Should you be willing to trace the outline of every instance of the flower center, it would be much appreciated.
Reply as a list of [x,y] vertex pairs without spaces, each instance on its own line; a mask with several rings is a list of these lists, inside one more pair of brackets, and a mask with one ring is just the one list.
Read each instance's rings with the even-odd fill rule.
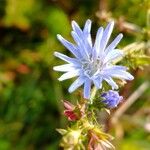
[[100,72],[102,69],[103,64],[101,60],[97,59],[98,60],[94,60],[84,61],[82,64],[82,68],[84,72],[84,75],[90,78],[94,76],[92,75],[94,75]]

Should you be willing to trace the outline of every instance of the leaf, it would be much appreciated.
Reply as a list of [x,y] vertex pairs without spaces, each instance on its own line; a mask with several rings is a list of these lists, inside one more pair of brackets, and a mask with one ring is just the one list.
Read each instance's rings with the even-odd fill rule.
[[56,129],[57,133],[58,132],[62,135],[66,134],[67,132],[67,130],[63,129]]
[[62,9],[53,7],[50,7],[48,12],[46,13],[48,13],[46,19],[45,18],[45,23],[48,29],[51,33],[55,35],[58,34],[58,33],[63,35],[64,36],[69,35],[70,29],[71,31],[70,27],[70,23],[68,17],[67,19],[67,14],[65,14],[65,13]]
[[131,61],[131,67],[135,69],[136,68],[140,68],[141,69],[144,67],[142,66],[150,65],[150,57],[145,55],[133,55],[130,57]]
[[143,69],[143,66],[150,65],[150,57],[148,56],[147,56],[139,51],[138,52],[134,52],[125,56],[121,62],[121,64],[122,64],[130,68],[136,69],[137,68]]
[[134,56],[136,65],[138,66],[139,65],[149,65],[150,63],[150,57],[145,55],[141,55],[141,56],[136,57],[138,56]]
[[30,13],[32,13],[35,2],[34,0],[25,0],[27,1],[20,0],[7,0],[6,6],[5,10],[6,14],[3,21],[6,26],[15,26],[21,29],[28,29],[30,26],[30,21],[28,16],[30,11]]

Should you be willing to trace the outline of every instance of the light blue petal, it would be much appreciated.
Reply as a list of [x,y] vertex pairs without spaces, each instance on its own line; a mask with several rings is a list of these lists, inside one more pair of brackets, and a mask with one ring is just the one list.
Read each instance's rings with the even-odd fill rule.
[[73,70],[73,72],[75,68],[76,67],[71,64],[65,64],[63,65],[55,66],[54,65],[53,70],[63,72],[67,72]]
[[101,44],[101,49],[103,52],[108,42],[112,32],[114,26],[114,22],[113,21],[109,23],[105,29],[102,37]]
[[86,22],[83,30],[84,34],[89,34],[91,30],[91,25],[92,23],[90,19],[89,18]]
[[100,89],[101,88],[102,80],[103,80],[102,77],[98,77],[96,78],[95,79],[94,77],[93,82],[97,89]]
[[[82,41],[86,50],[89,55],[92,53],[92,44],[89,44],[93,42],[92,41],[89,35],[84,35],[84,37]],[[90,43],[90,41],[91,41],[91,42]]]
[[74,55],[78,58],[81,58],[81,55],[79,51],[77,51],[77,48],[71,43],[66,40],[60,35],[58,33],[57,37],[60,42]]
[[110,71],[114,72],[113,71],[121,70],[122,71],[126,71],[127,69],[127,67],[118,65],[110,65],[108,66],[104,69],[102,70],[107,71],[109,72]]
[[101,40],[103,35],[103,29],[101,26],[98,30],[98,31],[96,35],[95,43],[93,49],[93,58],[96,59],[97,59],[98,56],[102,53],[100,45],[101,44]]
[[87,40],[87,42],[85,42],[88,46],[88,48],[92,49],[92,41],[90,31],[91,33],[91,24],[92,24],[91,20],[88,19],[85,24],[83,31],[84,36],[86,40],[85,41]]
[[59,58],[69,63],[78,64],[79,64],[79,61],[77,59],[73,58],[71,58],[63,54],[58,52],[54,52],[54,55]]
[[105,56],[104,61],[104,63],[108,62],[106,63],[111,62],[116,59],[123,56],[124,52],[123,54],[123,51],[115,49],[111,51]]
[[85,77],[81,77],[81,76],[77,78],[71,85],[68,90],[70,93],[71,93],[81,86],[84,82],[85,81]]
[[115,83],[111,77],[107,77],[103,79],[106,81],[110,86],[111,84],[112,89],[118,89],[118,85]]
[[72,78],[79,75],[80,73],[80,71],[78,70],[73,70],[75,71],[72,70],[68,72],[63,74],[58,80],[61,81]]
[[123,37],[123,34],[120,33],[111,43],[106,49],[105,51],[106,55],[108,53],[116,47]]
[[72,27],[74,31],[75,33],[76,31],[76,34],[80,37],[84,36],[83,35],[83,33],[78,24],[74,21],[72,21]]
[[131,74],[126,71],[127,68],[123,66],[116,66],[118,65],[114,66],[108,67],[105,69],[103,69],[103,74],[102,72],[103,76],[109,77],[107,76],[111,77],[114,77],[115,78],[129,80],[133,80],[134,78]]
[[110,72],[110,76],[115,77],[113,78],[118,78],[128,80],[133,80],[134,78],[131,74],[125,71],[118,70],[116,71]]
[[[72,25],[73,31],[74,32],[77,34],[78,38],[78,40],[79,38],[81,42],[79,43],[82,43],[86,49],[87,52],[90,53],[91,53],[92,47],[90,45],[91,40],[90,37],[90,35],[91,37],[90,32],[85,34],[85,32],[81,30],[77,23],[74,21],[72,21]],[[86,29],[87,27],[88,26],[88,30],[89,30],[89,26],[88,25],[91,23],[88,21],[87,20]]]
[[84,83],[84,97],[85,99],[89,99],[90,97],[91,84],[91,80],[87,79]]
[[71,32],[72,36],[79,47],[80,51],[81,55],[82,53],[83,58],[88,59],[89,58],[89,54],[83,42],[82,40],[81,42],[81,40],[77,34],[73,31]]

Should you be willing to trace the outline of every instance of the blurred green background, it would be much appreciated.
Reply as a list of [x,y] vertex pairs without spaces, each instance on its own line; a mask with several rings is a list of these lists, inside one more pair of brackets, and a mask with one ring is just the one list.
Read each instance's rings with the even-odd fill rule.
[[[56,132],[55,128],[62,128],[66,126],[66,119],[62,116],[63,108],[61,100],[64,99],[71,100],[75,99],[76,92],[71,95],[68,94],[67,89],[71,82],[72,81],[66,81],[61,83],[56,80],[60,74],[51,70],[54,65],[61,64],[60,60],[54,58],[53,53],[56,50],[64,53],[68,53],[66,49],[57,41],[56,34],[61,34],[69,40],[72,40],[70,35],[71,27],[71,20],[76,20],[82,28],[85,22],[89,17],[93,22],[92,34],[93,39],[97,29],[100,25],[105,25],[112,18],[116,20],[117,24],[116,28],[114,31],[113,36],[120,32],[123,32],[124,38],[119,46],[122,47],[137,41],[146,42],[150,39],[148,33],[149,28],[148,9],[150,9],[150,5],[149,0],[119,0],[115,1],[111,0],[0,0],[0,150],[57,150],[61,136]],[[150,91],[148,88],[144,93],[126,112],[121,118],[117,126],[112,128],[116,129],[117,134],[109,127],[110,132],[117,138],[113,141],[118,145],[118,150],[150,150]],[[123,97],[128,97],[134,91],[144,82],[150,80],[149,74],[150,72],[150,68],[147,66],[143,72],[138,68],[132,72],[136,79],[132,82],[128,83],[122,91]],[[149,48],[146,49],[148,55],[150,51],[148,52]]]

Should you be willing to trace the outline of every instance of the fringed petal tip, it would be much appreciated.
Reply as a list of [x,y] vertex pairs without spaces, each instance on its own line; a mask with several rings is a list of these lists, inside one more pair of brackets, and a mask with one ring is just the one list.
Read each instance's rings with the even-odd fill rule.
[[111,26],[113,28],[115,24],[115,21],[113,20],[111,20],[108,24],[107,26]]
[[135,77],[130,74],[130,76],[128,80],[133,80],[134,78]]
[[59,34],[56,35],[59,40],[62,36]]

